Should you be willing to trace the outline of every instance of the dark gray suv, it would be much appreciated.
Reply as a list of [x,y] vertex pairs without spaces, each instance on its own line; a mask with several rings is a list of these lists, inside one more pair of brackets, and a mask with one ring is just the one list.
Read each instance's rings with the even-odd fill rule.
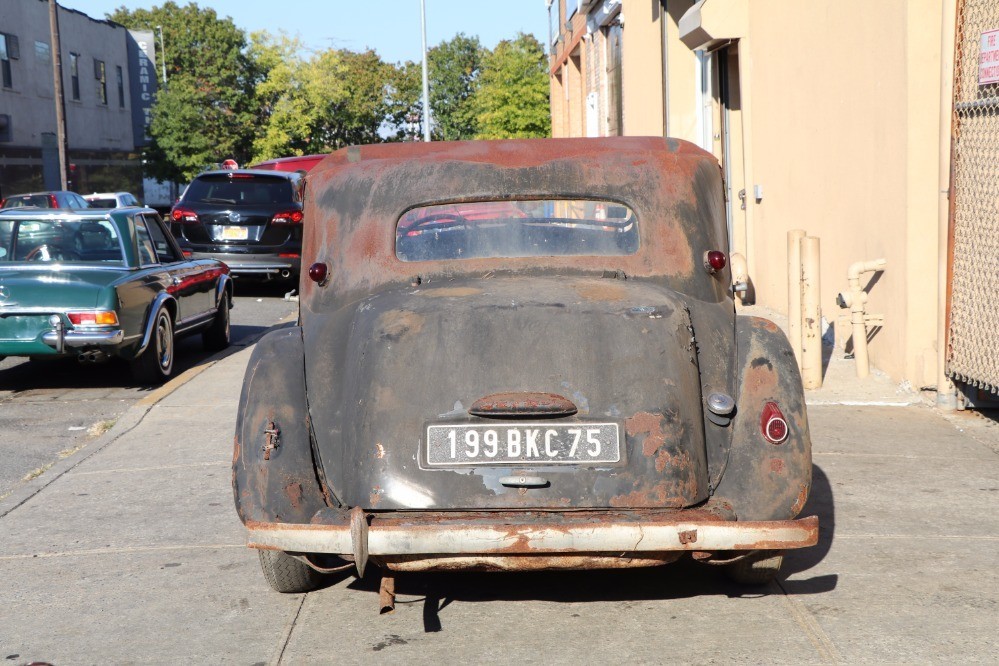
[[196,258],[208,257],[225,261],[233,275],[269,279],[278,278],[297,281],[300,272],[302,231],[304,218],[302,203],[302,181],[299,173],[249,170],[206,171],[190,183],[170,214],[171,230],[185,253]]

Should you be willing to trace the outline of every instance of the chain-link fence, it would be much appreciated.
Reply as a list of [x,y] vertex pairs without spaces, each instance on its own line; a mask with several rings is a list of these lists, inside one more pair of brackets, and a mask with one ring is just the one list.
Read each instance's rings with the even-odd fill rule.
[[999,389],[999,3],[994,0],[960,0],[958,4],[955,85],[955,135],[952,192],[953,257],[951,287],[948,374],[957,380],[995,392]]

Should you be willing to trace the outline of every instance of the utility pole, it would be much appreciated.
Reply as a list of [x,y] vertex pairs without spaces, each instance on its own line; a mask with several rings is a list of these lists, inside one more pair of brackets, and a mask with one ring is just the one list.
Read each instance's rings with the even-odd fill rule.
[[423,98],[424,141],[431,142],[431,129],[430,125],[431,121],[430,113],[429,96],[428,62],[427,55],[426,24],[425,0],[421,0],[422,45],[423,49],[422,72]]
[[61,46],[58,23],[58,6],[56,0],[49,0],[50,32],[54,82],[56,113],[57,135],[61,189],[68,190],[67,166],[67,140],[64,99],[61,59]]

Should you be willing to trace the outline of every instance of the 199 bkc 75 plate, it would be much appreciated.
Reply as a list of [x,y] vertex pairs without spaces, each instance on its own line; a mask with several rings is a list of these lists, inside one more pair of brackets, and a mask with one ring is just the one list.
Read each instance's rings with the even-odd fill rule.
[[516,423],[512,424],[441,425],[428,425],[424,460],[429,467],[442,467],[463,465],[574,464],[617,463],[621,459],[618,423]]

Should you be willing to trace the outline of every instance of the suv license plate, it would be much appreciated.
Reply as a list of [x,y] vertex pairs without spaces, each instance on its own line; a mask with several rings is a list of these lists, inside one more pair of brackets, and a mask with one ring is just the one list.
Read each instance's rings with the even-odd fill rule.
[[222,228],[221,238],[224,240],[248,240],[248,228],[244,226],[226,226]]
[[440,467],[470,465],[534,465],[616,463],[621,459],[618,423],[581,423],[563,424],[541,423],[517,423],[513,424],[479,425],[431,425],[427,427],[425,459],[428,467]]

